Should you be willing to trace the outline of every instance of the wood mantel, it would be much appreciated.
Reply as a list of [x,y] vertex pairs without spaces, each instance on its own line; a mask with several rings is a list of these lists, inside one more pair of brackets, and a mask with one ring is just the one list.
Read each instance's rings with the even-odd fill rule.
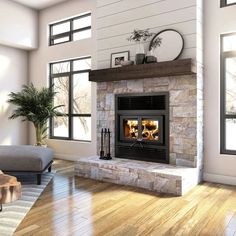
[[185,75],[196,74],[196,67],[194,61],[191,59],[182,59],[180,60],[171,61],[163,62],[146,64],[126,66],[114,68],[103,69],[97,70],[93,70],[89,72],[89,80],[95,82],[106,82],[110,81],[129,80],[148,78],[160,77],[173,76]]

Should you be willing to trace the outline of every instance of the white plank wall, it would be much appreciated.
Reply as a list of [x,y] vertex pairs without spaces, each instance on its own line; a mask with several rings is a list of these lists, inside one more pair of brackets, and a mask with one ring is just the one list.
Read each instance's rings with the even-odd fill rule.
[[197,0],[197,57],[197,62],[201,64],[203,64],[203,0]]
[[[131,55],[131,59],[134,60],[135,50],[135,44],[127,41],[127,38],[134,29],[141,29],[150,28],[150,31],[156,33],[164,29],[174,29],[178,31],[183,35],[185,42],[184,51],[180,58],[196,58],[197,44],[197,5],[196,0],[97,0],[97,37],[98,41],[97,48],[97,53],[98,69],[110,67],[110,59],[111,53],[125,51],[129,50]],[[145,45],[146,51],[149,45],[149,41]]]

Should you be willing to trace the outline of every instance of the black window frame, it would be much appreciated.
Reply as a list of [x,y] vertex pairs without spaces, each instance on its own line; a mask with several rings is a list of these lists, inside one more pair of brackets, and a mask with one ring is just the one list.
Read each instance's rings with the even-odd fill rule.
[[227,0],[220,0],[220,6],[221,8],[231,6],[236,4],[236,2],[234,3],[227,4]]
[[[73,30],[73,25],[75,20],[90,16],[91,16],[91,12],[90,12],[82,15],[65,20],[59,21],[55,23],[51,24],[49,24],[49,46],[53,46],[74,41],[73,38],[74,33],[81,32],[87,30],[92,29],[92,27],[91,25],[86,27],[82,27],[78,29]],[[69,31],[54,35],[52,34],[52,30],[55,25],[57,25],[65,23],[68,22],[70,23],[70,29]],[[62,42],[58,43],[54,43],[54,40],[57,39],[63,38],[65,37],[69,37],[69,40],[67,41]]]
[[236,155],[236,150],[232,150],[226,149],[226,120],[229,119],[236,119],[236,114],[226,114],[226,77],[225,79],[226,71],[226,59],[229,58],[236,57],[236,50],[228,51],[224,51],[223,48],[224,47],[223,42],[224,37],[232,35],[236,35],[236,31],[235,33],[221,34],[220,37],[220,153],[223,154]]
[[[74,71],[73,68],[73,62],[79,60],[87,59],[91,59],[91,56],[85,56],[87,57],[83,57],[72,59],[66,60],[49,63],[49,84],[52,89],[53,87],[53,80],[54,78],[63,77],[68,77],[69,81],[69,87],[68,102],[69,100],[68,109],[68,114],[63,115],[68,117],[68,137],[55,136],[53,133],[53,126],[54,128],[53,122],[53,118],[49,118],[49,138],[52,139],[64,140],[73,141],[87,142],[91,142],[91,140],[86,140],[74,139],[73,136],[73,118],[76,117],[92,117],[91,113],[89,114],[74,114],[73,111],[73,100],[72,102],[73,96],[73,75],[75,74],[84,73],[88,73],[92,70],[90,69],[82,70],[78,70]],[[60,63],[64,63],[65,62],[69,62],[70,64],[70,71],[68,72],[64,72],[60,73],[52,74],[52,68],[54,64]]]

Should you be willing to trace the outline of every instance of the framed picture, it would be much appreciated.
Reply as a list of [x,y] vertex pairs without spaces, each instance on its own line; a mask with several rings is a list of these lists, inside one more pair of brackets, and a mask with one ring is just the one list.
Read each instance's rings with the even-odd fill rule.
[[111,55],[111,68],[115,67],[119,67],[121,66],[121,62],[124,61],[130,60],[129,59],[129,51],[125,51],[121,52],[113,53]]

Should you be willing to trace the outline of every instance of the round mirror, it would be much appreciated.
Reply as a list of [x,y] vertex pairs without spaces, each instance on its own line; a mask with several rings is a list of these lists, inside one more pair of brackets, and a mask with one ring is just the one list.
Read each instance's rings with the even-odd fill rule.
[[183,38],[181,34],[175,30],[171,29],[166,29],[156,34],[151,41],[149,48],[149,50],[153,52],[153,56],[157,57],[157,62],[167,61],[171,61],[177,59],[180,55],[182,52],[184,46],[184,42]]

